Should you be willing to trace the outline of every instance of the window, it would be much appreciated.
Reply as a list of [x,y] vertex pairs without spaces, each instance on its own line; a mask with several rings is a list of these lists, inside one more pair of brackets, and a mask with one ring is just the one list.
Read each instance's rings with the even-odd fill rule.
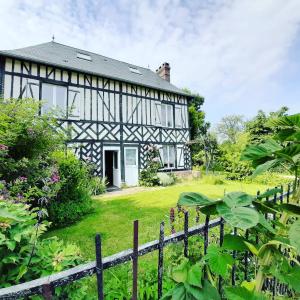
[[141,75],[143,74],[135,67],[129,67],[130,72]]
[[125,149],[125,162],[126,166],[136,166],[137,164],[136,149]]
[[82,53],[77,53],[77,58],[90,61],[92,60],[90,55]]
[[182,118],[181,107],[179,106],[175,106],[175,127],[178,128],[182,128],[183,122],[182,123]]
[[161,107],[162,122],[162,126],[167,127],[173,127],[173,106],[171,105],[166,104],[162,104]]
[[164,145],[162,148],[162,154],[161,156],[164,168],[174,168],[175,166],[175,147],[172,145]]
[[56,85],[44,83],[42,85],[42,99],[46,102],[43,104],[42,111],[46,112],[54,108],[59,109],[62,113],[66,114],[67,93],[67,88],[63,86]]

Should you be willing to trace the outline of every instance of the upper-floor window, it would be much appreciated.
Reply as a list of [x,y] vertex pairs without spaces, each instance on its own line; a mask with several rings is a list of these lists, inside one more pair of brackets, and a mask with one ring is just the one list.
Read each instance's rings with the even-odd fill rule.
[[161,112],[162,126],[165,127],[173,127],[173,105],[166,104],[162,104],[161,107]]
[[42,112],[46,112],[52,109],[58,109],[61,113],[65,114],[66,113],[67,93],[67,88],[64,86],[57,85],[45,83],[43,83],[42,86],[42,98],[44,102],[42,106]]

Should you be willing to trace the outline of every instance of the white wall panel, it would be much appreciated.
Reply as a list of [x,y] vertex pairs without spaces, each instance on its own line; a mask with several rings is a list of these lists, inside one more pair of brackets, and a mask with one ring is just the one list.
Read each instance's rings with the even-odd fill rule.
[[8,58],[6,58],[5,61],[5,71],[10,72],[12,72],[12,60]]
[[4,98],[7,99],[11,97],[11,86],[12,76],[10,75],[5,75],[4,80]]

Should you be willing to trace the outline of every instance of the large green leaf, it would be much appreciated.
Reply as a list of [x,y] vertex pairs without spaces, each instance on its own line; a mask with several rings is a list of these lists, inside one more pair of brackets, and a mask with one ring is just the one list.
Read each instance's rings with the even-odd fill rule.
[[276,127],[274,126],[283,127],[292,127],[299,128],[300,130],[300,113],[296,113],[298,114],[291,115],[269,120],[267,124],[269,126]]
[[202,286],[201,282],[202,278],[202,266],[199,264],[194,264],[189,270],[187,276],[187,282],[188,284],[193,286],[200,287]]
[[274,152],[279,151],[283,148],[282,147],[281,145],[275,141],[270,139],[271,140],[268,140],[264,143],[257,145],[250,145],[246,147],[241,156],[241,160],[247,160],[254,161],[262,159],[260,158],[270,157]]
[[282,193],[283,189],[282,191],[282,188],[275,187],[277,188],[273,188],[268,190],[261,194],[257,196],[257,199],[262,199],[268,197],[273,196],[278,193]]
[[173,280],[179,283],[182,282],[182,283],[186,281],[187,280],[188,272],[188,265],[189,263],[187,259],[186,259],[182,262],[176,267],[172,270],[172,276]]
[[259,217],[258,213],[254,209],[246,207],[234,207],[232,208],[228,207],[225,203],[221,203],[217,205],[217,207],[218,213],[223,217],[225,221],[231,225],[232,227],[236,227],[245,230],[250,228],[256,226],[259,221]]
[[203,206],[210,205],[214,204],[214,200],[209,199],[208,197],[202,194],[193,192],[189,192],[187,193],[181,193],[178,201],[178,205],[187,206]]
[[289,237],[291,245],[296,248],[298,253],[300,254],[300,220],[298,220],[292,224],[289,230]]
[[259,294],[252,291],[247,290],[245,287],[225,287],[225,294],[227,299],[234,300],[266,300],[267,298],[263,294]]
[[243,192],[232,192],[227,194],[223,197],[223,200],[229,208],[230,207],[236,207],[247,206],[253,203],[251,202],[256,198],[252,196]]
[[208,261],[209,266],[212,272],[213,272],[224,277],[225,277],[229,266],[233,266],[234,260],[229,254],[225,253],[223,253],[221,248],[220,248],[215,245],[210,245],[207,250],[207,255],[203,258]]
[[206,280],[204,280],[203,283],[203,288],[201,289],[201,293],[198,299],[196,300],[221,300],[221,298],[216,288],[212,286],[210,282]]
[[273,168],[278,166],[282,163],[283,159],[272,159],[274,160],[269,160],[262,164],[258,165],[252,175],[254,177],[259,175]]
[[276,234],[276,231],[272,226],[268,220],[266,220],[263,214],[259,213],[259,224],[260,224],[266,229],[273,234]]
[[0,208],[0,220],[9,220],[20,221],[20,218],[19,218],[13,214],[9,212],[9,211],[4,208]]
[[232,250],[243,251],[247,250],[247,248],[244,242],[246,240],[242,237],[237,235],[227,234],[226,234],[223,241],[222,248],[224,248],[228,250]]
[[300,207],[299,205],[287,203],[282,203],[284,204],[279,205],[279,208],[291,214],[298,215],[300,215]]

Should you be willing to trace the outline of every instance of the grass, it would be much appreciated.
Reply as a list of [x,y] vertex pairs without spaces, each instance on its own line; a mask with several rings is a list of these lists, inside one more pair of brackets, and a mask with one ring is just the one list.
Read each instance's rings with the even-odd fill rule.
[[[164,220],[168,225],[169,221],[169,208],[176,206],[179,194],[185,192],[200,192],[210,197],[217,198],[221,196],[226,192],[235,191],[244,191],[252,194],[256,194],[257,190],[265,190],[268,186],[256,184],[246,184],[238,182],[225,182],[225,184],[216,184],[206,179],[207,180],[188,181],[168,187],[156,189],[151,189],[131,195],[108,197],[99,196],[94,198],[94,204],[95,208],[94,212],[75,224],[65,228],[53,230],[47,233],[46,236],[57,236],[65,241],[76,243],[81,249],[85,259],[89,260],[93,260],[95,256],[94,251],[94,238],[96,233],[100,233],[103,241],[103,251],[104,257],[132,247],[132,222],[136,219],[140,219],[140,243],[144,243],[158,238],[159,228],[160,222]],[[169,229],[167,224],[166,229],[168,235]]]

